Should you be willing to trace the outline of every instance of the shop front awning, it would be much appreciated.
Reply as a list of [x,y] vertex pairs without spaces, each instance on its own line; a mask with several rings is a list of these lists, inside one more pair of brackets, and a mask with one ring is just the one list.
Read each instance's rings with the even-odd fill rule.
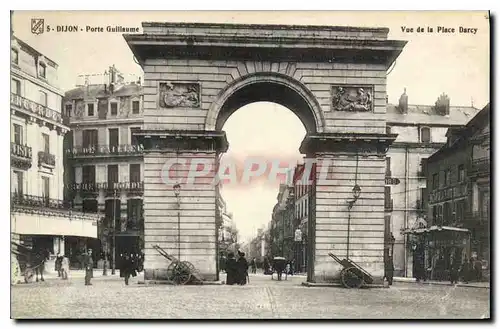
[[404,229],[400,232],[403,234],[422,235],[438,232],[456,232],[469,233],[471,232],[467,229],[449,226],[432,226],[430,227]]

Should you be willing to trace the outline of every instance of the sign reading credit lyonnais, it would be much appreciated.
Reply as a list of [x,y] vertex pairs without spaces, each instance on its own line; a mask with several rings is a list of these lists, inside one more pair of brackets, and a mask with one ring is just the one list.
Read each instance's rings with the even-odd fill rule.
[[41,116],[51,119],[59,123],[62,123],[62,118],[61,114],[42,105],[34,102],[14,93],[11,93],[11,104],[12,104],[18,107],[23,108]]

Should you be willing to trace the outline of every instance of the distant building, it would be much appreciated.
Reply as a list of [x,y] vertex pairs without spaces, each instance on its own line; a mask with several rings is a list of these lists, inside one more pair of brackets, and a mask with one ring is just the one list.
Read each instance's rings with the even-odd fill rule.
[[[447,135],[447,142],[442,148],[427,159],[428,213],[427,227],[436,227],[441,229],[440,233],[425,236],[429,245],[427,259],[430,265],[434,257],[442,256],[446,270],[451,254],[465,261],[471,257],[479,258],[483,263],[484,274],[489,274],[490,252],[490,107],[488,103],[465,127],[458,129],[450,129]],[[469,235],[464,234],[460,229],[465,229]]]
[[291,260],[295,257],[294,240],[294,228],[293,224],[295,219],[295,204],[293,186],[290,184],[280,184],[279,191],[277,197],[277,203],[273,209],[270,232],[271,242],[271,257],[281,256]]
[[402,231],[415,226],[422,220],[426,220],[426,210],[424,202],[426,187],[425,169],[422,165],[428,157],[441,148],[446,142],[446,133],[449,128],[459,128],[466,124],[479,110],[473,107],[463,106],[451,106],[449,98],[444,94],[440,96],[434,105],[410,105],[406,91],[401,96],[398,105],[388,104],[386,116],[387,132],[398,134],[397,138],[388,151],[386,157],[386,180],[385,193],[386,225],[386,239],[392,234],[396,238],[393,252],[395,271],[395,276],[406,276],[411,277],[413,273],[413,263],[411,245]]
[[217,198],[217,208],[218,228],[218,232],[219,250],[223,251],[233,243],[238,241],[233,241],[232,230],[234,225],[233,218],[233,214],[228,211],[227,206],[225,201],[220,193],[220,187],[216,188]]
[[93,247],[100,252],[99,258],[112,254],[114,239],[116,243],[115,254],[117,260],[121,254],[126,252],[139,253],[144,247],[143,190],[144,172],[143,147],[134,136],[134,131],[140,130],[143,125],[143,89],[139,81],[127,82],[113,65],[105,74],[85,77],[83,84],[65,93],[63,101],[64,112],[69,119],[68,124],[71,131],[65,138],[65,157],[67,172],[65,179],[66,197],[75,207],[87,213],[102,213],[104,218],[99,230],[99,240]]
[[[69,128],[63,119],[61,112],[62,91],[57,87],[58,67],[56,63],[16,37],[11,36],[11,91],[10,95],[11,143],[11,236],[13,241],[38,250],[48,250],[52,257],[57,254],[66,255],[76,262],[76,255],[86,251],[85,246],[97,238],[97,224],[99,217],[72,211],[71,204],[63,200],[64,171],[63,160],[63,139]],[[81,245],[83,249],[77,247]]]

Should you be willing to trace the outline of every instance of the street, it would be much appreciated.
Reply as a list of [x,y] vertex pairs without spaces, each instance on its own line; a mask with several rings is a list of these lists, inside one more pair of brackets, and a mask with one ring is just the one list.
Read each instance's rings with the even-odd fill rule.
[[[277,281],[261,274],[250,274],[250,284],[243,286],[212,285],[194,286],[150,285],[138,284],[138,279],[134,278],[129,286],[125,286],[123,280],[117,276],[97,277],[92,280],[93,286],[84,286],[83,278],[75,277],[67,281],[48,279],[44,282],[16,285],[11,288],[11,317],[16,319],[37,318],[119,318],[168,319],[191,318],[197,319],[244,318],[258,319],[279,318],[367,319],[376,318],[410,319],[445,318],[489,318],[489,289],[443,286],[420,285],[413,283],[397,283],[389,289],[379,288],[353,290],[336,287],[305,287],[300,284],[306,280],[304,276],[288,277],[287,281]],[[221,280],[226,280],[222,274]]]

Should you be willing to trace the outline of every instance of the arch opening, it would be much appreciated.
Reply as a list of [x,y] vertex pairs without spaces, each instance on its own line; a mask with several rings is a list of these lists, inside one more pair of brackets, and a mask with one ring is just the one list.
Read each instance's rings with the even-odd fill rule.
[[304,125],[308,133],[318,133],[323,132],[324,125],[324,121],[321,108],[315,97],[304,85],[290,77],[279,73],[255,73],[236,80],[220,93],[218,97],[209,110],[206,123],[206,130],[210,130],[221,131],[224,124],[231,115],[240,108],[251,103],[258,102],[271,102],[284,106],[293,112]]

